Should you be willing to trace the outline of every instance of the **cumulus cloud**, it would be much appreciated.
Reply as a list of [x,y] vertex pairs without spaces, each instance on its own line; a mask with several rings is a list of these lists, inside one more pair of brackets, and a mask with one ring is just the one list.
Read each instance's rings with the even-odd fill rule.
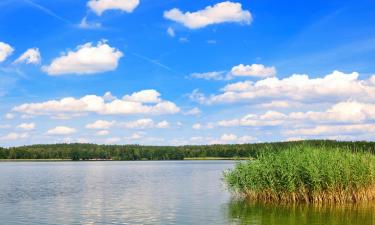
[[86,125],[86,128],[89,129],[108,129],[112,127],[115,123],[115,121],[108,121],[102,120],[98,120],[94,122]]
[[22,123],[18,125],[17,128],[19,128],[25,130],[34,130],[36,126],[35,123]]
[[224,2],[218,3],[212,6],[208,6],[204,9],[194,12],[182,12],[180,9],[176,8],[164,12],[164,18],[180,23],[186,27],[190,29],[196,29],[205,27],[209,25],[222,23],[231,22],[246,24],[250,24],[252,21],[252,16],[249,10],[243,10],[241,3],[235,3],[228,1]]
[[0,42],[0,63],[6,60],[8,57],[9,56],[13,53],[14,49],[9,44],[2,42]]
[[213,140],[212,139],[211,144],[240,144],[253,142],[256,138],[247,135],[243,136],[238,136],[234,134],[222,134],[219,139]]
[[250,102],[257,103],[257,101],[282,101],[290,100],[298,102],[304,102],[308,103],[315,102],[335,102],[341,100],[345,100],[349,99],[373,101],[370,96],[375,96],[375,85],[368,81],[358,79],[359,75],[357,72],[346,74],[335,70],[334,72],[323,77],[311,78],[307,75],[294,74],[292,76],[281,79],[275,77],[263,79],[256,82],[248,81],[242,81],[226,85],[222,90],[223,93],[215,95],[206,96],[197,90],[193,91],[190,96],[191,99],[201,103],[208,104],[243,102]]
[[95,113],[105,115],[118,115],[141,114],[151,114],[155,115],[168,114],[174,114],[179,112],[180,108],[176,106],[173,102],[163,100],[159,98],[160,94],[152,91],[153,95],[151,97],[145,93],[151,93],[140,91],[140,92],[136,92],[131,95],[125,95],[123,99],[115,99],[111,101],[107,101],[101,96],[91,95],[87,95],[81,98],[66,97],[60,100],[53,100],[37,103],[27,103],[17,106],[12,109],[13,111],[29,115],[48,115],[53,116],[60,113],[61,114],[74,113],[78,114],[87,113]]
[[267,67],[261,64],[257,64],[247,65],[240,64],[236,66],[234,66],[231,70],[231,74],[232,76],[245,77],[259,77],[263,78],[268,77],[273,77],[276,75],[276,71],[275,67]]
[[133,12],[134,9],[139,5],[140,1],[138,0],[90,0],[87,4],[88,7],[92,10],[98,15],[100,16],[104,11],[111,10],[120,10],[129,13]]
[[375,121],[375,104],[367,103],[363,103],[355,101],[345,101],[334,104],[327,109],[322,111],[291,112],[286,114],[275,111],[268,111],[263,114],[249,114],[239,119],[225,120],[218,121],[216,125],[225,127],[238,126],[274,126],[281,125],[286,123],[293,124],[297,123],[302,125],[307,124],[335,124],[339,123],[343,124],[366,123]]
[[156,103],[161,102],[160,95],[161,97],[161,94],[155,90],[151,89],[147,90],[143,90],[138,92],[135,92],[130,95],[125,95],[123,98],[123,100],[127,101],[145,103]]
[[4,136],[0,137],[0,140],[7,141],[14,141],[27,138],[29,137],[29,134],[27,133],[21,133],[11,132]]
[[17,59],[13,62],[16,63],[16,64],[19,63],[33,64],[37,65],[41,63],[41,56],[40,52],[38,48],[32,48],[30,49],[29,49],[25,52]]
[[67,135],[71,134],[76,133],[76,129],[64,126],[58,126],[54,128],[47,131],[46,134],[51,135]]
[[338,135],[352,135],[365,134],[374,133],[375,131],[375,125],[373,124],[350,124],[348,125],[318,125],[313,127],[288,130],[284,132],[287,135],[314,136]]
[[109,131],[107,130],[101,130],[95,133],[97,134],[95,135],[100,136],[105,136],[109,135]]
[[54,59],[50,65],[42,67],[42,70],[50,75],[59,76],[57,75],[72,74],[82,74],[80,75],[105,72],[114,70],[117,68],[119,59],[123,56],[123,53],[117,49],[110,46],[102,40],[95,47],[91,42],[77,47],[76,51],[70,51],[63,55]]
[[119,126],[124,127],[130,129],[143,129],[160,128],[168,128],[169,126],[169,122],[165,121],[161,121],[157,123],[153,121],[153,120],[149,118],[144,118],[146,119],[139,119],[134,121],[130,121],[119,123]]
[[268,111],[264,114],[260,115],[253,114],[249,114],[239,119],[225,120],[218,121],[217,125],[220,126],[224,127],[243,126],[276,126],[281,124],[287,119],[287,115],[284,114],[276,111]]
[[273,101],[260,104],[261,107],[264,108],[292,108],[299,107],[303,104],[301,104],[297,102],[288,101],[284,101],[280,100],[282,101]]

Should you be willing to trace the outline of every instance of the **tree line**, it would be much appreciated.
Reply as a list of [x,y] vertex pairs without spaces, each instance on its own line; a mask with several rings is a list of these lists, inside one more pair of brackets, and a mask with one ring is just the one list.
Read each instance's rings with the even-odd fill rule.
[[328,148],[326,149],[339,148],[345,150],[357,152],[362,151],[375,153],[375,142],[344,142],[325,140],[309,140],[307,141],[279,142],[267,143],[241,144],[213,145],[197,145],[175,146],[153,146],[131,145],[108,145],[86,144],[77,143],[69,144],[49,144],[25,146],[5,148],[0,148],[0,159],[50,159],[73,160],[182,160],[186,158],[197,158],[214,157],[229,158],[244,157],[255,158],[264,151],[278,151],[292,147],[299,144]]

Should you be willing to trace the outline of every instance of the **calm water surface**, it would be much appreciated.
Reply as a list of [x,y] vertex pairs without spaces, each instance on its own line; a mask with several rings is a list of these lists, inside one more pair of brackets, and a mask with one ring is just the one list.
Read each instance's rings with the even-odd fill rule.
[[326,207],[292,207],[268,206],[247,203],[231,198],[221,181],[222,171],[235,166],[233,161],[151,161],[147,162],[6,162],[0,163],[0,224],[251,224],[258,225],[327,224],[359,224],[363,225],[375,224],[375,208],[371,205],[362,206]]

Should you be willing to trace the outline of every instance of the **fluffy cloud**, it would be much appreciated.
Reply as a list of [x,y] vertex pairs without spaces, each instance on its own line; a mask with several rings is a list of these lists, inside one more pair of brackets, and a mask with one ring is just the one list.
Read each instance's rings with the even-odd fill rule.
[[283,132],[287,135],[311,136],[316,136],[337,135],[343,135],[341,134],[348,135],[369,134],[374,133],[375,131],[375,125],[373,124],[352,124],[348,125],[320,125],[308,128],[302,128],[290,130]]
[[161,94],[155,90],[151,89],[149,90],[144,90],[137,92],[135,92],[130,95],[125,95],[123,98],[123,100],[127,101],[145,103],[156,103],[161,102],[160,96]]
[[95,135],[100,136],[105,136],[109,135],[109,131],[107,130],[101,130],[95,133],[97,134]]
[[100,42],[95,46],[91,43],[87,43],[83,45],[77,47],[76,51],[71,51],[59,57],[54,59],[50,65],[41,67],[43,68],[41,69],[50,75],[77,74],[89,74],[98,73],[115,70],[117,68],[119,59],[123,56],[123,53],[117,49],[110,46],[104,42]]
[[54,128],[47,131],[46,134],[51,135],[67,135],[71,134],[76,133],[76,129],[64,126],[58,126]]
[[302,125],[307,124],[330,124],[330,125],[339,123],[343,124],[366,123],[375,121],[375,104],[357,102],[355,101],[345,101],[334,104],[326,110],[322,111],[291,112],[287,114],[275,111],[268,111],[263,114],[249,114],[239,119],[225,120],[218,121],[216,125],[226,127],[237,126],[274,126],[281,125],[286,123],[293,124],[297,123]]
[[115,121],[108,121],[102,120],[98,120],[93,123],[88,124],[87,123],[86,128],[91,129],[108,129],[112,127],[115,123]]
[[247,65],[240,64],[236,66],[234,66],[231,70],[231,74],[232,76],[249,77],[261,77],[263,78],[268,77],[272,77],[276,75],[276,71],[275,67],[265,67],[265,66],[261,64],[257,64]]
[[27,138],[29,137],[29,134],[27,133],[18,133],[12,132],[4,136],[0,137],[0,140],[7,141],[14,141]]
[[101,15],[104,11],[111,10],[120,10],[125,12],[130,13],[139,5],[140,1],[138,0],[90,0],[87,4],[90,9],[94,11],[97,15]]
[[212,144],[238,144],[249,143],[255,140],[257,139],[251,136],[246,135],[244,136],[240,136],[240,137],[234,134],[222,134],[220,138],[216,140],[212,140],[211,143]]
[[[152,98],[149,98],[150,96],[143,94],[146,92],[141,91],[123,97],[128,100],[115,99],[111,101],[105,101],[104,96],[88,95],[78,99],[71,97],[64,98],[60,100],[54,100],[38,103],[27,103],[14,107],[12,111],[30,115],[48,115],[52,116],[58,114],[75,113],[79,114],[86,113],[94,113],[106,115],[118,115],[141,114],[154,114],[158,115],[163,114],[174,114],[179,112],[181,110],[172,102],[163,100],[155,96],[160,96],[159,92],[152,92],[153,94]],[[145,104],[146,101],[149,104]],[[155,103],[150,104],[151,102]]]
[[20,56],[19,58],[14,61],[14,63],[20,63],[33,64],[37,65],[40,64],[41,60],[41,57],[40,52],[38,48],[33,48],[29,49]]
[[360,123],[370,121],[375,121],[375,104],[356,102],[358,101],[346,101],[344,102],[340,102],[335,104],[325,111],[319,112],[314,111],[302,112],[294,112],[289,114],[289,118],[293,120],[309,121],[313,121],[318,123],[327,122],[353,123]]
[[125,122],[119,123],[119,126],[124,127],[130,129],[143,129],[160,128],[167,128],[169,127],[169,123],[167,121],[163,121],[156,123],[151,119],[150,118],[146,118],[144,119],[140,119],[138,120]]
[[217,125],[220,126],[224,127],[241,126],[276,126],[281,124],[287,119],[287,115],[284,114],[279,112],[273,111],[268,111],[264,114],[260,115],[253,114],[249,114],[239,119],[225,120],[218,121]]
[[202,28],[206,26],[214,24],[218,24],[228,22],[233,22],[245,24],[250,24],[252,20],[252,16],[250,12],[242,9],[241,3],[235,3],[228,1],[224,2],[218,3],[213,6],[207,6],[205,9],[194,12],[187,12],[183,13],[180,9],[175,8],[168,11],[164,12],[164,18],[180,23],[186,27],[190,29],[195,29]]
[[22,123],[20,124],[16,127],[24,130],[31,130],[35,129],[36,126],[35,123]]
[[0,42],[0,62],[2,62],[6,60],[8,56],[9,56],[13,53],[14,49],[8,44],[3,42]]
[[301,75],[297,74],[281,79],[275,77],[263,79],[256,82],[248,81],[238,82],[227,85],[222,89],[223,93],[209,96],[208,97],[196,90],[189,97],[198,102],[208,104],[240,102],[251,102],[255,103],[258,101],[282,101],[290,100],[298,102],[333,102],[350,99],[372,101],[371,96],[375,96],[375,85],[369,80],[358,80],[359,74],[355,72],[347,74],[337,71],[334,72],[321,78],[311,78],[307,75]]

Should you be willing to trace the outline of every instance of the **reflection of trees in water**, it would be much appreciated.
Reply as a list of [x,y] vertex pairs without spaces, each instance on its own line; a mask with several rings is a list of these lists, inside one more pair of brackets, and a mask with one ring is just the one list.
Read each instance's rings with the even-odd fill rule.
[[318,206],[306,205],[294,205],[290,206],[255,203],[251,203],[240,200],[233,200],[224,207],[230,224],[266,225],[375,225],[375,202],[363,204],[352,204],[336,206],[332,205],[322,205]]

